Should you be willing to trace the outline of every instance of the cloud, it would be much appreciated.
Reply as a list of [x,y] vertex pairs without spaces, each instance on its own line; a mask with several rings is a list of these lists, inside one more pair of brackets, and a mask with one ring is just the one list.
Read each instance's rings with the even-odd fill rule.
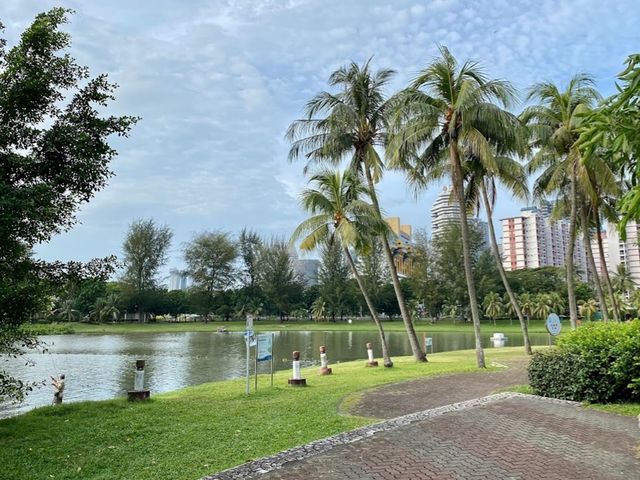
[[[246,225],[267,235],[287,236],[303,216],[295,196],[304,186],[301,163],[289,164],[283,135],[289,122],[301,116],[307,99],[325,88],[330,71],[350,61],[362,62],[372,56],[375,67],[392,67],[398,72],[390,89],[401,88],[437,55],[437,44],[446,44],[458,58],[480,59],[491,76],[509,79],[521,90],[541,79],[563,83],[577,71],[593,72],[605,94],[613,91],[613,77],[636,45],[640,8],[635,0],[618,1],[614,4],[589,0],[571,2],[543,1],[452,0],[420,1],[257,0],[132,2],[128,1],[80,2],[67,2],[76,12],[68,26],[73,42],[71,53],[94,73],[107,72],[120,86],[110,112],[142,116],[129,138],[113,140],[120,155],[112,164],[116,175],[106,189],[80,211],[81,225],[37,249],[44,258],[87,258],[117,253],[128,224],[137,217],[152,217],[173,227],[176,233],[176,255],[172,262],[179,263],[177,246],[199,230],[218,229],[235,232]],[[392,173],[380,186],[386,212],[416,226],[428,225],[429,208],[439,190],[436,185],[417,200],[405,189],[401,176]],[[11,44],[39,11],[53,6],[55,2],[4,0],[2,18]],[[498,216],[515,214],[519,208],[506,197],[498,206]]]

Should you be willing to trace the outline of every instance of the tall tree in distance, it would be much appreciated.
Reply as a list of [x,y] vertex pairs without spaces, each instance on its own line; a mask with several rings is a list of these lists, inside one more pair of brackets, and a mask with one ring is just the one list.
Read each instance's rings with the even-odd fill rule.
[[195,287],[203,293],[205,298],[205,320],[207,322],[212,311],[215,294],[232,287],[236,274],[234,263],[238,254],[238,247],[228,234],[223,232],[205,232],[195,236],[184,248],[184,255],[187,271],[193,281]]
[[545,82],[534,85],[530,90],[526,100],[539,102],[526,108],[521,115],[522,121],[528,126],[531,136],[531,145],[535,152],[532,156],[529,165],[529,172],[542,171],[534,185],[534,195],[540,197],[554,193],[567,196],[569,208],[569,236],[566,257],[566,274],[571,328],[577,328],[577,314],[574,255],[577,232],[578,206],[578,196],[581,188],[585,191],[589,188],[588,175],[577,143],[584,118],[600,99],[592,78],[584,73],[572,77],[566,88],[562,90],[552,83]]
[[131,223],[123,243],[124,269],[123,281],[131,290],[135,296],[139,309],[140,321],[145,321],[145,294],[157,287],[159,270],[167,261],[167,253],[170,246],[173,234],[168,226],[158,226],[153,219],[138,219]]
[[[43,262],[32,257],[31,250],[36,244],[46,242],[59,233],[69,230],[75,223],[77,210],[103,188],[111,174],[109,163],[117,153],[107,142],[112,135],[126,136],[136,119],[132,117],[104,115],[113,101],[116,86],[108,81],[106,75],[90,76],[87,68],[78,64],[69,52],[71,36],[60,30],[66,23],[70,10],[55,8],[38,15],[22,34],[18,42],[10,49],[2,36],[4,29],[0,27],[0,354],[20,355],[24,348],[37,346],[37,340],[29,336],[19,325],[39,315],[48,307],[49,299],[70,278],[108,277],[114,270],[107,260],[83,266],[74,261],[68,264]],[[4,370],[0,370],[0,399],[21,399],[29,385]]]
[[516,129],[512,127],[518,120],[506,110],[515,101],[515,92],[511,84],[503,80],[489,79],[477,62],[468,61],[460,65],[446,47],[440,47],[440,56],[417,76],[409,89],[402,93],[396,112],[394,134],[388,143],[387,154],[391,167],[405,170],[409,181],[415,183],[418,188],[424,187],[436,170],[445,168],[442,164],[445,160],[459,209],[463,251],[464,269],[475,338],[477,363],[479,368],[485,368],[485,363],[480,334],[480,316],[469,241],[469,230],[465,197],[465,180],[464,163],[466,158],[474,158],[490,171],[496,170],[495,145],[509,145],[515,142]]
[[[292,144],[289,155],[291,161],[303,156],[307,161],[307,167],[314,164],[338,165],[348,158],[350,171],[364,178],[369,188],[372,206],[381,221],[382,215],[376,192],[376,185],[383,176],[384,164],[376,149],[386,144],[388,118],[392,104],[385,96],[384,89],[394,74],[393,70],[383,69],[373,73],[368,60],[361,67],[354,62],[340,68],[330,75],[329,84],[339,90],[335,93],[322,92],[308,102],[306,110],[307,118],[293,122],[287,131],[287,138]],[[420,346],[401,287],[387,236],[380,237],[397,300],[414,357],[418,361],[424,361],[426,357]]]
[[325,303],[325,311],[331,318],[333,322],[347,310],[350,296],[349,281],[349,267],[346,263],[341,247],[337,242],[330,242],[324,244],[321,248],[321,264],[318,274],[319,298]]
[[258,262],[259,253],[262,243],[260,236],[254,231],[243,228],[240,233],[238,241],[239,254],[242,261],[242,273],[244,286],[248,288],[250,293],[253,292],[257,284]]
[[295,271],[288,245],[284,240],[273,239],[263,244],[259,251],[258,264],[258,282],[267,304],[271,306],[272,312],[278,315],[282,323],[290,311],[302,302],[303,286]]

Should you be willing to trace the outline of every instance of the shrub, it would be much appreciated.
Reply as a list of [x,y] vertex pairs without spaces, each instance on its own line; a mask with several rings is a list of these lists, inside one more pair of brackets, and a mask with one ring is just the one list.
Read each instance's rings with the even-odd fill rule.
[[640,401],[640,320],[628,323],[599,323],[589,324],[561,336],[558,341],[558,348],[550,352],[534,355],[529,368],[530,383],[535,392],[540,395],[572,400],[604,403],[615,401]]

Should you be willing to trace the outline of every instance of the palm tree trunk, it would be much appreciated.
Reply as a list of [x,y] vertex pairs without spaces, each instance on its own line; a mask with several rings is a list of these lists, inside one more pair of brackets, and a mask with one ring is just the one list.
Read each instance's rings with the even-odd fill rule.
[[472,267],[469,243],[469,236],[466,206],[464,195],[464,182],[462,176],[462,169],[458,153],[456,144],[452,142],[449,147],[451,164],[452,164],[452,178],[454,185],[454,189],[457,195],[459,204],[461,230],[463,247],[463,257],[465,274],[474,329],[477,364],[478,368],[486,368],[483,347],[482,349],[480,326],[480,318]]
[[581,220],[586,253],[589,268],[593,272],[594,280],[594,284],[596,288],[596,292],[601,308],[603,319],[607,323],[609,319],[608,316],[607,307],[600,279],[597,273],[597,269],[591,246],[591,241],[589,233],[589,218],[587,210],[588,207],[585,203],[581,208]]
[[602,272],[610,299],[612,303],[612,312],[615,321],[620,321],[620,312],[618,303],[613,288],[605,258],[602,238],[601,234],[602,230],[600,215],[596,205],[594,208],[594,214],[597,232],[597,240]]
[[570,175],[570,213],[569,236],[567,250],[567,254],[565,259],[567,282],[568,298],[570,318],[571,328],[576,330],[577,326],[577,308],[575,292],[574,263],[573,253],[575,248],[576,234],[577,209],[576,186],[576,168],[574,163],[572,163],[572,169]]
[[389,368],[393,366],[393,363],[390,357],[387,343],[384,331],[381,323],[378,317],[372,302],[367,293],[361,278],[358,272],[352,257],[347,247],[344,247],[343,249],[348,262],[367,305],[373,320],[378,330],[380,338],[383,358],[383,362],[384,366]]
[[492,207],[489,202],[484,181],[481,181],[481,192],[487,216],[492,252],[494,256],[500,276],[512,306],[519,320],[524,340],[524,347],[526,354],[531,355],[532,351],[529,337],[527,324],[514,293],[509,284],[502,262],[498,248],[495,233],[492,216]]
[[[390,272],[391,276],[392,282],[407,334],[414,358],[418,361],[422,362],[427,361],[426,354],[421,349],[420,344],[411,319],[401,288],[395,265],[386,235],[381,237],[382,245]],[[381,211],[379,205],[371,172],[363,161],[363,166],[369,186],[372,202],[379,218],[382,219]]]

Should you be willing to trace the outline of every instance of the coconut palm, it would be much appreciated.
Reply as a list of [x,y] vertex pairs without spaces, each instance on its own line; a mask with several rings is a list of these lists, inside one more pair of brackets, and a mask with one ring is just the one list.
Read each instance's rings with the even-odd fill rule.
[[595,299],[589,299],[587,300],[581,300],[579,303],[579,311],[580,315],[588,321],[591,321],[591,317],[597,310],[597,304]]
[[464,267],[476,345],[477,365],[483,369],[485,363],[480,334],[480,318],[470,250],[469,231],[464,190],[465,176],[464,164],[467,158],[475,158],[489,171],[496,171],[495,146],[500,145],[511,145],[516,143],[516,129],[512,127],[518,124],[517,119],[503,108],[509,106],[515,98],[514,88],[507,81],[488,79],[477,62],[468,61],[460,65],[446,47],[440,47],[440,56],[418,75],[411,87],[398,96],[396,114],[394,121],[394,134],[390,139],[387,149],[390,167],[405,170],[408,180],[417,188],[423,187],[441,170],[445,168],[452,180],[454,194],[459,204],[463,251]]
[[120,308],[119,310],[120,302],[119,297],[113,293],[101,298],[97,300],[100,301],[100,305],[99,313],[100,319],[105,319],[109,318],[113,321],[119,320],[120,312]]
[[538,318],[543,319],[547,318],[551,311],[551,301],[548,294],[538,294],[535,298],[533,303],[532,314]]
[[636,287],[635,283],[631,274],[624,264],[618,264],[615,272],[612,279],[613,285],[617,292],[622,295],[632,293]]
[[59,305],[53,312],[60,319],[68,322],[72,322],[80,318],[80,312],[75,308],[76,304],[74,299],[69,298],[62,301]]
[[526,318],[528,323],[530,319],[533,315],[533,312],[535,304],[534,300],[531,294],[527,292],[525,292],[520,295],[519,299],[519,303],[522,311]]
[[588,188],[588,177],[577,142],[582,118],[600,98],[591,77],[580,73],[571,79],[566,89],[562,91],[554,84],[547,82],[536,84],[530,89],[527,100],[539,103],[526,108],[520,117],[530,129],[532,146],[535,152],[530,161],[528,169],[532,172],[544,169],[534,186],[534,193],[540,196],[556,193],[567,196],[569,208],[569,238],[566,257],[567,283],[570,319],[572,328],[577,328],[577,309],[575,292],[574,263],[574,252],[577,233],[577,200],[580,186],[585,192]]
[[366,290],[362,279],[355,265],[350,248],[366,253],[370,245],[368,236],[386,234],[388,227],[380,218],[372,205],[363,200],[370,192],[361,182],[357,174],[348,170],[344,173],[325,171],[313,175],[309,181],[316,187],[302,191],[301,202],[303,206],[312,216],[300,224],[292,234],[291,241],[295,242],[301,239],[300,248],[307,251],[313,250],[325,242],[339,242],[379,333],[382,349],[383,359],[385,367],[392,367],[393,363],[390,357],[385,333],[374,306]]
[[326,310],[326,302],[319,297],[313,302],[312,306],[311,311],[313,318],[316,322],[325,320]]
[[[368,185],[373,209],[379,220],[383,220],[374,185],[381,180],[385,165],[375,149],[386,144],[389,112],[393,103],[386,98],[383,90],[394,74],[393,70],[383,69],[373,73],[368,60],[363,66],[352,63],[333,72],[329,78],[329,84],[340,89],[337,93],[322,92],[309,101],[306,108],[307,118],[293,122],[287,132],[287,138],[292,144],[289,154],[291,161],[303,157],[307,160],[306,172],[313,164],[338,165],[345,159],[349,159],[349,169],[352,173],[363,176]],[[417,361],[422,361],[426,358],[414,329],[401,286],[386,234],[381,239],[395,293],[413,354]]]
[[496,324],[496,317],[503,313],[503,306],[500,295],[494,292],[491,292],[484,297],[483,304],[484,313],[493,321],[494,325]]
[[550,302],[551,311],[559,315],[564,315],[566,306],[561,296],[556,292],[552,292],[548,294]]

